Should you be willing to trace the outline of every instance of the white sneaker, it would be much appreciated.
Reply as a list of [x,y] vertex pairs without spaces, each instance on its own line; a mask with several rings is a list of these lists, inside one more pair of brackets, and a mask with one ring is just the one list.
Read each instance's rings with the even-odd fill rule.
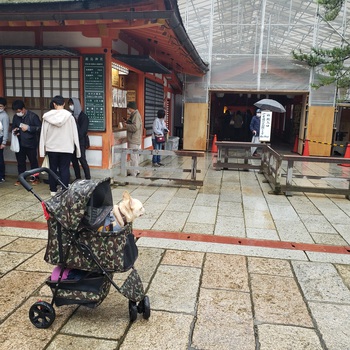
[[58,193],[56,192],[50,192],[50,194],[52,197],[56,195]]
[[161,166],[157,163],[152,163],[152,166],[155,167],[159,167]]

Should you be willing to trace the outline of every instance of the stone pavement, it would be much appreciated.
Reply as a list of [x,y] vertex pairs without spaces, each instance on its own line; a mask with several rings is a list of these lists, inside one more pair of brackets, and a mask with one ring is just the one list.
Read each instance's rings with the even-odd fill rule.
[[[56,320],[48,330],[37,329],[29,322],[28,311],[31,305],[39,299],[51,302],[52,294],[44,282],[54,268],[43,260],[47,234],[40,204],[34,196],[20,187],[13,186],[15,178],[8,177],[0,187],[0,349],[73,349],[133,349],[209,350],[216,349],[259,350],[309,349],[350,350],[350,201],[341,196],[299,193],[291,197],[271,195],[269,186],[259,172],[213,171],[210,154],[198,163],[204,178],[204,187],[193,190],[173,186],[141,185],[113,186],[112,194],[116,204],[125,189],[145,204],[146,215],[136,220],[134,227],[138,239],[139,255],[136,265],[151,303],[151,318],[145,321],[140,314],[134,324],[129,322],[128,301],[113,288],[101,305],[95,309],[73,306],[55,307]],[[325,181],[331,186],[331,177],[339,168],[322,164],[322,168],[304,163],[302,168],[309,167],[309,174],[325,174]],[[42,183],[34,188],[37,193],[47,199],[48,187]],[[125,279],[125,274],[115,274],[114,279],[117,284]],[[171,163],[171,159],[164,159],[164,163]],[[305,178],[297,180],[311,182]],[[315,179],[313,185],[319,185]]]

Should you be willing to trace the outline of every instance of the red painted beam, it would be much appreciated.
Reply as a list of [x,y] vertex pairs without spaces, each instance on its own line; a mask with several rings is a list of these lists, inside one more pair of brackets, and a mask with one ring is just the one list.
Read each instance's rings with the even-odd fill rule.
[[306,251],[341,254],[350,254],[350,246],[340,246],[326,245],[302,243],[281,241],[265,240],[235,237],[219,236],[200,234],[172,232],[145,230],[134,230],[135,237],[139,238],[144,237],[173,239],[186,241],[195,241],[211,243],[229,244],[234,245],[263,247],[268,248],[285,249]]
[[13,220],[9,220],[5,219],[7,220],[0,220],[0,227],[12,227],[34,229],[43,230],[48,228],[47,223],[30,221]]
[[[151,238],[168,239],[188,241],[225,244],[247,246],[252,246],[268,248],[297,250],[304,251],[340,254],[350,254],[350,246],[339,246],[315,244],[268,240],[244,238],[235,237],[219,236],[194,233],[188,233],[164,231],[146,230],[139,230],[135,229],[134,234],[136,238],[147,237]],[[14,227],[26,229],[30,229],[47,230],[47,223],[40,222],[13,220],[0,220],[0,227]]]

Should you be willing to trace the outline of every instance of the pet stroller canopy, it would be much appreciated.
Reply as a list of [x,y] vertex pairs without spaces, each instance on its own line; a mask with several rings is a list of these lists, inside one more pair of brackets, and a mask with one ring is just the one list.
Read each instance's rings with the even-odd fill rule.
[[110,177],[102,180],[78,180],[71,184],[68,189],[62,192],[45,202],[48,210],[61,225],[66,229],[70,231],[76,231],[81,223],[94,229],[100,226],[113,207],[113,200],[110,185]]

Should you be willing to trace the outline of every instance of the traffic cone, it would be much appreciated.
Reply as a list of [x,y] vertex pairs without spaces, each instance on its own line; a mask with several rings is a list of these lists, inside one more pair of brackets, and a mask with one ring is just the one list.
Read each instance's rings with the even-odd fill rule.
[[[346,149],[344,156],[344,158],[350,158],[350,143],[348,143]],[[350,164],[338,164],[338,165],[346,167],[350,167]]]
[[217,141],[217,136],[215,133],[212,144],[212,148],[211,152],[213,153],[217,153],[218,151],[216,143]]
[[298,135],[295,136],[295,141],[294,146],[292,152],[294,153],[298,153]]
[[306,139],[304,145],[303,154],[301,155],[305,156],[309,156],[310,155],[309,152],[309,140]]

